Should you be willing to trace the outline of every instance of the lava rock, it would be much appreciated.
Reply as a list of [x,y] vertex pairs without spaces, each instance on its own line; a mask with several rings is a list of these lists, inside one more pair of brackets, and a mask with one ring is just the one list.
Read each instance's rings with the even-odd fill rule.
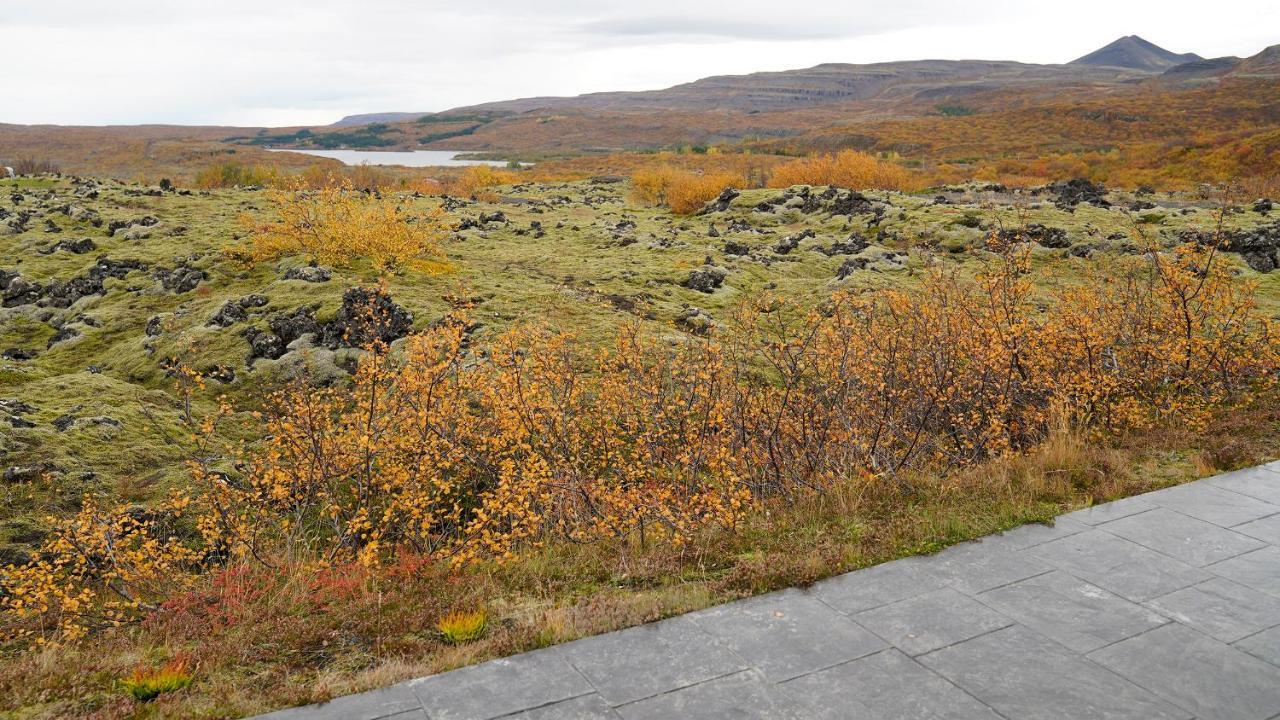
[[785,236],[774,248],[774,252],[778,254],[787,254],[799,247],[801,241],[808,238],[812,238],[816,237],[815,231],[811,229],[807,229],[802,232]]
[[284,279],[289,280],[299,280],[311,283],[321,283],[329,281],[332,276],[331,271],[326,268],[312,265],[307,266],[291,268],[285,272]]
[[725,188],[718,197],[704,205],[704,206],[697,214],[702,215],[728,210],[734,200],[740,196],[740,192],[733,188]]
[[1062,210],[1073,211],[1078,204],[1085,203],[1104,208],[1111,207],[1111,203],[1105,199],[1106,189],[1102,183],[1092,183],[1082,178],[1077,178],[1064,182],[1054,183],[1047,188],[1056,196],[1055,203]]
[[163,268],[157,268],[152,275],[157,280],[159,280],[164,288],[178,294],[188,292],[195,289],[201,281],[207,279],[207,274],[202,270],[183,263],[171,269]]
[[342,304],[334,320],[324,326],[322,336],[323,343],[331,348],[344,347],[363,347],[374,341],[389,343],[407,335],[412,330],[413,316],[406,308],[393,302],[390,295],[377,288],[352,287],[344,293]]
[[686,288],[709,294],[721,287],[728,274],[726,269],[712,265],[708,265],[693,271],[683,284]]

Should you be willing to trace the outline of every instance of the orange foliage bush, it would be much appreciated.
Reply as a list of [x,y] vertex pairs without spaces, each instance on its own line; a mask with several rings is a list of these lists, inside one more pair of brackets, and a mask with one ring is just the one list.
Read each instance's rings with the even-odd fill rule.
[[858,189],[911,190],[918,184],[908,170],[894,163],[869,154],[846,149],[834,155],[823,155],[804,158],[780,164],[772,168],[768,181],[768,187],[780,188],[803,184],[808,185],[830,185]]
[[468,167],[457,177],[452,179],[445,183],[445,191],[454,194],[464,196],[474,196],[490,188],[503,185],[508,185],[520,182],[521,178],[518,172],[486,165],[476,165]]
[[205,189],[228,188],[238,186],[263,186],[275,184],[281,178],[276,168],[261,166],[251,166],[232,161],[228,161],[209,166],[197,172],[193,184],[198,188]]
[[685,170],[668,165],[660,165],[637,170],[632,176],[632,186],[635,197],[642,202],[669,207],[674,212],[680,214],[690,214],[700,209],[727,188],[742,187],[745,183],[740,175],[727,172],[714,172],[702,173]]
[[291,189],[272,191],[270,197],[277,207],[279,219],[264,223],[248,215],[241,220],[253,233],[248,256],[255,261],[271,260],[290,255],[304,255],[321,263],[346,265],[356,258],[366,258],[382,269],[390,271],[406,268],[433,271],[443,269],[443,255],[438,246],[446,230],[439,213],[425,217],[410,217],[405,214],[401,204],[395,197],[356,191],[348,183],[338,183],[331,178],[321,189],[309,190],[296,186]]
[[[1201,427],[1214,411],[1273,385],[1280,365],[1280,346],[1249,285],[1233,278],[1212,247],[1188,244],[1175,251],[1124,258],[1085,281],[1059,281],[1047,295],[1034,290],[1024,252],[992,241],[1000,259],[974,280],[934,269],[919,289],[837,294],[813,309],[767,297],[748,303],[713,340],[658,340],[631,326],[621,329],[610,348],[585,347],[573,334],[518,326],[473,352],[465,318],[452,318],[408,339],[401,352],[370,346],[348,386],[317,387],[300,380],[268,398],[255,446],[212,451],[216,417],[199,428],[204,449],[192,469],[200,492],[189,503],[195,526],[177,541],[152,518],[75,521],[61,529],[36,563],[0,574],[0,605],[5,623],[20,632],[64,628],[67,638],[82,633],[88,608],[105,607],[112,622],[144,615],[162,591],[136,591],[198,562],[208,568],[232,560],[273,566],[393,563],[402,549],[429,560],[463,563],[508,557],[557,537],[582,544],[608,538],[680,545],[707,528],[734,528],[760,498],[825,492],[839,483],[878,482],[909,468],[947,469],[1030,449],[1045,440],[1059,419],[1104,436],[1166,424]],[[134,538],[135,555],[102,552],[121,537]]]

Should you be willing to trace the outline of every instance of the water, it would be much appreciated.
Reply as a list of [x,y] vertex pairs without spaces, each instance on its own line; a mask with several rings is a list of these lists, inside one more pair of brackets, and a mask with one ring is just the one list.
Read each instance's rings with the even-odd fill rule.
[[373,151],[342,149],[328,150],[268,149],[273,152],[293,152],[334,159],[350,166],[363,164],[376,165],[395,165],[411,167],[453,167],[478,165],[505,166],[506,161],[497,161],[457,159],[458,151],[425,150],[403,151]]

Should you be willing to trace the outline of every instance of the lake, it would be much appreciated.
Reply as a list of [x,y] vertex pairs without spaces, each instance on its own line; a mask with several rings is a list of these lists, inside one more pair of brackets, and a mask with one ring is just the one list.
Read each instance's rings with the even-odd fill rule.
[[458,151],[423,150],[407,151],[374,151],[339,149],[329,150],[277,149],[271,147],[271,152],[294,152],[339,160],[346,165],[397,165],[411,167],[454,167],[479,165],[506,166],[506,161],[496,161],[457,159]]

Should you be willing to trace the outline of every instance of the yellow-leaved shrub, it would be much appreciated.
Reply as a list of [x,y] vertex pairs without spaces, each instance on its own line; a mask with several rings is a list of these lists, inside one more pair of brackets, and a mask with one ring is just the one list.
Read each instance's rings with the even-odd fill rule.
[[821,155],[797,159],[774,166],[769,172],[768,187],[780,188],[795,185],[830,185],[855,189],[912,190],[919,184],[910,171],[897,164],[870,154],[851,150],[845,150],[833,155]]
[[385,271],[412,269],[433,272],[446,268],[439,244],[447,229],[439,211],[423,216],[410,216],[406,206],[395,196],[355,190],[345,181],[311,190],[297,187],[269,192],[279,217],[268,222],[247,216],[241,220],[252,232],[248,256],[255,261],[272,260],[287,256],[300,255],[325,264],[348,265],[357,258],[364,258]]

